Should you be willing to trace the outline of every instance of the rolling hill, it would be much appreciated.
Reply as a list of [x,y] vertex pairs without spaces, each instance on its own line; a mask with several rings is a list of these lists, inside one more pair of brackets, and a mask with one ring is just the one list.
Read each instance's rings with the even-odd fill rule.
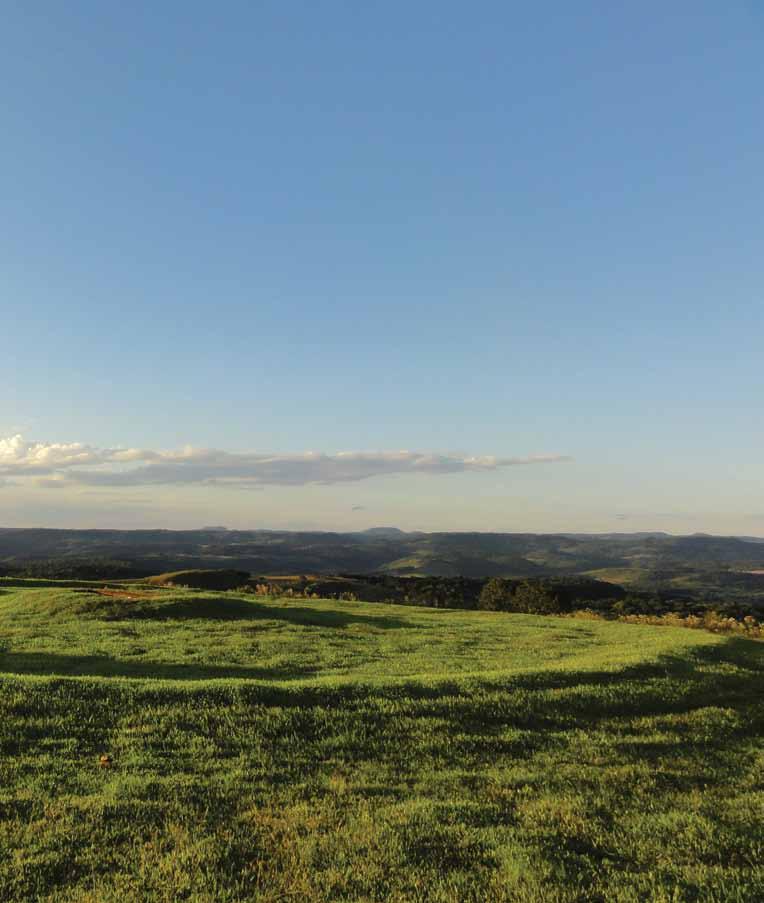
[[741,538],[700,536],[677,537],[659,534],[612,534],[601,536],[487,533],[406,533],[389,527],[359,533],[349,533],[223,530],[217,528],[191,531],[147,530],[132,531],[0,529],[0,568],[11,574],[47,562],[68,563],[71,567],[88,562],[100,563],[102,572],[111,565],[111,576],[138,576],[191,568],[231,568],[255,573],[316,574],[363,573],[476,577],[509,576],[517,577],[583,573],[606,569],[626,570],[634,577],[681,576],[682,572],[724,568],[739,572],[764,568],[764,543]]

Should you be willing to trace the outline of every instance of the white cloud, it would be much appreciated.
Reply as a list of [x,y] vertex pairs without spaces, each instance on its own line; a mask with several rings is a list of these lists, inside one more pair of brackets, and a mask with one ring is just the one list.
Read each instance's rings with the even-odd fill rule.
[[150,460],[152,452],[135,449],[99,449],[80,443],[47,443],[26,441],[21,434],[0,440],[0,474],[37,475],[48,475],[67,468],[88,465],[100,465],[114,462]]
[[103,487],[206,484],[255,488],[267,485],[295,486],[352,482],[390,474],[444,474],[493,471],[508,467],[570,460],[563,455],[537,455],[522,457],[469,456],[406,451],[388,452],[343,452],[335,454],[312,452],[288,455],[244,454],[187,446],[181,450],[165,452],[134,448],[124,449],[100,449],[80,443],[56,443],[28,442],[18,435],[0,441],[0,477],[36,477],[38,486],[59,488],[68,485]]

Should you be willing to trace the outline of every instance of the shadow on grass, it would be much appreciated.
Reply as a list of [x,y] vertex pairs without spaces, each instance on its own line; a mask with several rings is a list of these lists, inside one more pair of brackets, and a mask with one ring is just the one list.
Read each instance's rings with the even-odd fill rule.
[[[603,755],[611,766],[649,768],[657,788],[692,791],[724,784],[749,771],[753,746],[764,729],[764,644],[733,638],[719,645],[616,672],[556,672],[483,681],[360,683],[323,684],[310,682],[316,671],[288,665],[270,668],[117,661],[105,656],[79,656],[21,652],[0,654],[2,679],[31,674],[56,676],[50,685],[23,697],[35,716],[28,724],[32,734],[43,710],[48,725],[80,706],[98,713],[98,731],[107,733],[113,720],[141,707],[187,705],[190,692],[200,712],[235,706],[252,713],[252,728],[272,750],[278,765],[268,779],[275,785],[305,779],[322,771],[328,748],[337,746],[346,762],[386,768],[404,779],[422,770],[491,769],[519,764],[532,771],[550,755],[561,769],[560,781],[571,782],[571,767],[583,787],[601,780]],[[136,678],[128,684],[103,684],[96,692],[86,683],[67,681],[70,676]],[[219,741],[237,754],[246,747],[247,732],[236,738],[220,735]],[[182,687],[168,683],[159,689],[141,682],[154,677],[189,682]],[[245,682],[211,686],[204,681],[217,678],[240,678]],[[273,708],[281,710],[277,718],[262,713]],[[197,730],[208,732],[207,722],[202,719]],[[308,678],[306,684],[285,682]]]
[[117,677],[139,679],[207,680],[214,679],[242,679],[280,681],[307,677],[315,673],[314,669],[289,665],[282,667],[215,666],[202,664],[162,663],[147,661],[125,661],[102,655],[70,655],[34,652],[0,652],[0,674],[62,676]]
[[359,614],[339,609],[327,610],[305,606],[265,604],[244,598],[224,596],[190,596],[179,599],[123,599],[87,593],[87,602],[82,608],[82,612],[107,620],[242,620],[253,621],[274,620],[307,626],[334,628],[344,628],[353,625],[361,625],[381,629],[397,629],[410,628],[410,623],[395,617]]
[[[222,778],[246,760],[262,770],[274,810],[284,799],[310,813],[342,811],[326,779],[332,772],[370,777],[354,790],[374,806],[386,806],[385,797],[427,795],[439,822],[396,807],[393,838],[410,861],[444,870],[475,861],[490,863],[490,849],[465,845],[459,824],[512,831],[524,860],[538,862],[538,874],[556,875],[578,899],[609,900],[597,890],[596,875],[617,869],[627,891],[636,874],[654,868],[656,845],[675,823],[679,842],[657,851],[674,899],[762,899],[755,892],[735,894],[735,874],[719,894],[676,877],[732,867],[750,872],[759,829],[744,811],[737,822],[721,802],[750,787],[752,808],[761,776],[755,765],[764,721],[764,644],[736,637],[716,645],[615,672],[541,672],[496,680],[337,686],[245,684],[143,685],[139,682],[9,681],[0,696],[0,753],[19,757],[17,805],[25,804],[32,774],[48,796],[84,793],[70,774],[74,760],[116,748],[116,768],[124,767],[129,780],[145,772],[152,779],[151,804],[163,799],[153,787],[172,794],[157,823],[161,831],[186,789],[201,814],[233,822],[239,794],[244,807],[261,806],[260,790]],[[116,673],[108,658],[37,655],[37,664],[60,675],[87,664]],[[682,806],[690,813],[707,799],[706,813],[717,813],[718,839],[704,841],[703,821],[683,829]],[[28,673],[35,656],[0,655],[0,667]],[[658,841],[650,844],[635,840],[644,813],[655,820]],[[69,863],[45,881],[54,894],[72,878]],[[563,815],[574,804],[583,825]],[[57,783],[41,781],[58,763]],[[197,736],[215,757],[197,753]],[[20,807],[18,819],[32,822],[32,814]],[[189,781],[169,783],[169,778],[187,773]],[[210,676],[231,676],[232,669],[220,669]],[[143,760],[128,759],[139,749]],[[356,805],[349,794],[342,805]],[[646,890],[638,899],[655,898]]]
[[[504,693],[499,682],[486,684],[474,694],[464,692],[455,698],[431,696],[419,716],[449,723],[448,733],[452,734],[444,760],[453,766],[467,758],[486,762],[526,758],[551,746],[566,746],[568,736],[607,734],[611,739],[616,756],[627,762],[651,763],[661,772],[661,782],[675,788],[702,788],[709,782],[709,772],[732,775],[746,756],[746,743],[759,738],[764,730],[764,643],[734,637],[719,645],[695,650],[685,656],[665,655],[653,663],[604,672],[554,672],[513,677],[506,682]],[[656,729],[667,734],[660,740],[646,738],[644,721],[655,721]],[[586,765],[584,759],[569,764]]]
[[[424,764],[433,769],[494,768],[552,755],[557,763],[591,771],[576,779],[595,783],[601,779],[603,751],[613,766],[650,767],[657,787],[690,792],[734,780],[750,767],[751,745],[764,731],[764,643],[735,638],[684,656],[666,656],[659,661],[614,672],[563,672],[521,676],[503,681],[388,684],[374,687],[247,686],[243,696],[293,710],[297,733],[308,742],[323,729],[319,712],[335,708],[339,724],[350,716],[364,723],[365,750],[357,757],[390,765],[401,776],[414,772]],[[657,743],[649,735],[655,730],[667,735]],[[301,767],[308,774],[315,769],[303,760]],[[560,780],[571,781],[569,771]]]

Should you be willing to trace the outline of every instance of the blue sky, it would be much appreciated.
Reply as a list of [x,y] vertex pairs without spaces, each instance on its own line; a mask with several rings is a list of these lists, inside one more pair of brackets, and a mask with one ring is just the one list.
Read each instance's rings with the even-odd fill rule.
[[3,370],[0,409],[0,524],[67,526],[229,526],[358,529],[379,524],[434,530],[660,530],[764,535],[763,427],[764,249],[764,12],[758,2],[518,3],[144,3],[11,4],[5,12],[0,45],[3,138],[0,142],[0,303]]

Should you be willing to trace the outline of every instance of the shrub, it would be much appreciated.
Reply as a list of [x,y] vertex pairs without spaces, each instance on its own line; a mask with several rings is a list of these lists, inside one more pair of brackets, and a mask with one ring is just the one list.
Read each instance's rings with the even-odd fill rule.
[[478,609],[486,611],[498,611],[507,610],[512,593],[512,585],[505,579],[499,577],[495,577],[488,580],[485,584],[478,599]]
[[532,583],[528,581],[524,581],[517,586],[509,601],[509,611],[533,614],[547,614],[560,613],[563,609],[559,596],[550,589],[541,585]]

